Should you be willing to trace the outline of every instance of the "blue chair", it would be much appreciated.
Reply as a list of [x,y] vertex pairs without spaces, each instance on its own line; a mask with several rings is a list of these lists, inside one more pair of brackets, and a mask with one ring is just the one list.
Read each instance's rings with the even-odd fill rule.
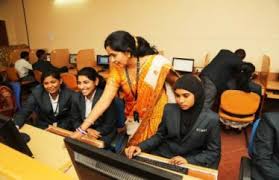
[[239,173],[239,180],[251,179],[251,159],[253,152],[253,147],[254,139],[256,132],[258,126],[261,119],[259,117],[253,124],[252,130],[249,141],[248,150],[249,157],[242,156],[241,159]]
[[248,149],[248,153],[250,157],[252,157],[253,151],[253,147],[254,139],[256,132],[258,126],[260,121],[260,118],[258,118],[253,124],[253,125],[249,141]]
[[21,109],[21,86],[19,82],[9,82],[10,85],[13,91],[15,97],[16,103],[16,111],[22,110]]

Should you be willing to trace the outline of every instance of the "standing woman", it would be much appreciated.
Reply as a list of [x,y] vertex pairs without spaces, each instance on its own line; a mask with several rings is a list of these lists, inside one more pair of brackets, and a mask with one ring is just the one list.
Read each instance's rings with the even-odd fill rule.
[[47,71],[42,74],[41,80],[42,84],[34,88],[25,105],[23,105],[22,110],[16,113],[14,120],[16,125],[20,127],[24,125],[25,122],[31,114],[32,112],[36,113],[38,117],[35,123],[35,126],[44,129],[51,125],[57,126],[65,129],[69,129],[71,121],[70,122],[71,114],[71,103],[73,92],[65,86],[62,83],[59,72],[55,71]]
[[[84,119],[88,116],[94,106],[101,96],[103,92],[103,88],[104,82],[103,78],[91,67],[85,67],[78,72],[77,77],[77,82],[80,93],[76,93],[73,97],[72,104],[73,123],[73,127],[82,133],[87,133],[82,130],[78,128],[82,123]],[[116,134],[116,116],[117,118],[116,109],[113,102],[107,109],[90,128],[86,129],[88,130],[90,136],[96,139],[100,139],[104,141],[107,147],[110,144],[113,138]]]
[[[149,44],[146,40],[141,37],[133,37],[130,33],[123,31],[117,31],[110,34],[105,41],[104,46],[110,58],[111,65],[109,77],[103,94],[89,115],[84,121],[80,128],[85,131],[94,123],[109,106],[120,88],[122,89],[124,95],[125,107],[125,111],[127,132],[130,137],[129,144],[135,145],[152,136],[156,132],[162,116],[164,106],[167,102],[168,98],[164,87],[166,81],[173,85],[177,77],[173,71],[170,71],[171,67],[170,61],[158,54],[157,50]],[[81,137],[81,133],[77,132],[72,136],[75,138]]]

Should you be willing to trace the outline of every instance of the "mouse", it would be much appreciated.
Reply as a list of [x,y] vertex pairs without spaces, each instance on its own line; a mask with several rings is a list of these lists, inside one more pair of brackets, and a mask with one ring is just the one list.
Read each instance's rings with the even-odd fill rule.
[[30,137],[28,134],[24,133],[21,132],[20,134],[25,143],[29,142],[31,138]]

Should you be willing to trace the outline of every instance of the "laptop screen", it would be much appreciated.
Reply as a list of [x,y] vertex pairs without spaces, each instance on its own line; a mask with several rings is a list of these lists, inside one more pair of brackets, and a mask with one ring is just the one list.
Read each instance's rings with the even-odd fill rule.
[[186,58],[180,58],[174,57],[172,62],[173,68],[174,70],[184,72],[193,72],[194,64],[194,59]]

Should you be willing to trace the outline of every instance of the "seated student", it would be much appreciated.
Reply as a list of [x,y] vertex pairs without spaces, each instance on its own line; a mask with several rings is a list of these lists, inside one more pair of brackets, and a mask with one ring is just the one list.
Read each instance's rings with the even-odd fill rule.
[[271,113],[265,113],[262,118],[257,129],[253,144],[252,163],[252,169],[251,173],[252,179],[259,180],[272,180],[279,179],[279,120],[279,112],[273,112]]
[[146,151],[163,157],[170,158],[169,163],[177,165],[189,163],[212,168],[217,168],[219,163],[221,147],[218,115],[209,109],[204,107],[204,91],[200,81],[197,77],[187,74],[177,80],[174,86],[176,104],[167,104],[164,109],[163,119],[156,134],[149,139],[145,140],[137,146],[131,146],[125,149],[125,153],[129,159],[143,151]]
[[73,98],[72,105],[72,109],[73,125],[76,130],[84,134],[88,133],[88,135],[94,138],[103,140],[107,146],[111,143],[112,139],[116,134],[116,108],[113,102],[109,107],[98,119],[86,132],[79,128],[85,118],[86,118],[101,96],[102,95],[105,82],[101,76],[91,67],[85,67],[78,72],[77,77],[77,82],[80,93],[75,94]]
[[60,74],[55,71],[50,71],[43,73],[41,79],[42,85],[39,85],[33,89],[31,95],[29,96],[27,101],[19,112],[17,112],[14,118],[16,125],[20,127],[24,125],[25,122],[33,111],[36,113],[38,117],[36,121],[35,126],[44,129],[51,125],[57,126],[65,129],[69,129],[71,121],[71,106],[72,96],[74,92],[72,91],[62,84],[62,80],[60,78]]
[[59,68],[58,68],[54,66],[48,61],[47,60],[47,54],[45,50],[41,49],[39,49],[38,51],[37,49],[36,55],[38,59],[38,61],[37,62],[33,64],[33,68],[34,70],[38,70],[42,72],[53,71],[59,71],[60,73],[67,72],[68,70],[66,66]]
[[13,95],[13,93],[7,82],[5,82],[4,78],[1,74],[0,77],[0,114],[6,115],[7,116],[12,117],[15,111],[15,99]]
[[25,81],[35,81],[32,70],[32,63],[31,65],[29,61],[28,63],[29,57],[29,52],[25,51],[22,51],[20,55],[21,59],[17,60],[15,63],[15,68],[19,76],[20,80]]

